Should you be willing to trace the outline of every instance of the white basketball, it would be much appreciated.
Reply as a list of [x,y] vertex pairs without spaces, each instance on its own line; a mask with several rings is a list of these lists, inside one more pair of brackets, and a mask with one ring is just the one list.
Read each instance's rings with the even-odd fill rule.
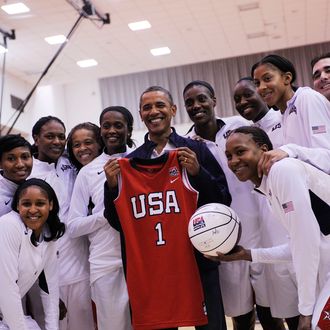
[[197,209],[190,219],[188,227],[188,234],[192,244],[199,251],[204,254],[212,256],[217,256],[217,251],[224,254],[230,252],[238,242],[240,234],[240,222],[234,210],[227,206],[219,203],[209,203]]

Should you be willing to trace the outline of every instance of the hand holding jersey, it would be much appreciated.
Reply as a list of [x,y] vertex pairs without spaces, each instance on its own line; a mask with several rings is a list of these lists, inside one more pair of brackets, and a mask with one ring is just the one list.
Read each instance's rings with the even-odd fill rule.
[[114,159],[109,159],[104,166],[104,170],[106,177],[107,182],[110,189],[115,188],[118,186],[118,176],[120,172],[120,168],[119,163],[117,158],[112,158]]
[[196,156],[196,153],[187,147],[180,147],[176,150],[178,150],[178,159],[181,166],[186,169],[188,173],[192,176],[194,176],[198,174],[200,169],[200,166],[198,160]]
[[[181,166],[186,169],[188,173],[192,176],[199,174],[200,166],[198,160],[195,153],[187,147],[179,147],[177,155],[178,160]],[[117,158],[109,159],[104,166],[104,170],[106,175],[107,182],[110,189],[118,186],[118,175],[120,172],[120,166]]]

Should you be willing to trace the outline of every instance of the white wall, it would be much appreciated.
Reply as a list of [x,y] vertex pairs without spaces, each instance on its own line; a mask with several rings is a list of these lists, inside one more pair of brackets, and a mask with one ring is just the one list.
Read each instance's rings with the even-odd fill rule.
[[[40,117],[50,115],[58,117],[65,123],[68,133],[72,127],[79,123],[86,121],[91,121],[97,123],[100,112],[102,111],[100,93],[97,80],[89,80],[67,85],[53,85],[41,86],[37,88],[33,96],[22,114],[15,125],[15,128],[21,131],[31,142],[31,131],[34,124]],[[13,121],[9,118],[17,113],[17,112],[11,108],[10,101],[10,93],[24,100],[28,94],[32,90],[33,85],[25,82],[7,73],[6,72],[1,124],[6,124],[11,125]],[[5,129],[3,135],[8,131]]]
[[41,117],[51,115],[60,118],[66,125],[67,121],[67,108],[65,103],[64,90],[63,85],[55,85],[53,86],[50,85],[46,86],[42,86],[38,87],[35,93],[31,111],[30,122],[30,132],[34,123]]
[[[56,116],[62,119],[66,124],[67,120],[67,108],[65,101],[64,86],[60,85],[56,85],[52,86],[42,86],[38,87],[21,115],[15,124],[14,128],[18,130],[32,142],[31,131],[34,124],[40,117],[50,115]],[[2,116],[0,124],[10,126],[18,112],[11,108],[10,99],[10,95],[12,94],[24,100],[33,87],[33,85],[23,81],[7,73],[5,79]],[[5,129],[3,134],[7,133],[7,129]]]
[[[67,129],[67,133],[76,125],[86,121],[90,121],[98,124],[99,120],[99,116],[102,110],[100,91],[98,80],[92,79],[65,85],[51,85],[38,87],[24,112],[17,122],[15,128],[19,129],[27,134],[29,140],[32,142],[31,132],[33,124],[42,116],[52,115],[60,118],[65,124]],[[5,85],[4,111],[2,123],[6,123],[8,119],[14,112],[10,106],[10,93],[24,99],[31,90],[32,86],[11,76],[7,75]],[[146,129],[133,132],[133,138],[137,145],[142,145]],[[176,129],[179,134],[185,134],[191,125],[189,124],[183,124],[181,125],[176,125]]]
[[[4,91],[2,102],[1,125],[6,125],[10,127],[17,114],[16,110],[12,109],[10,99],[10,95],[12,94],[22,99],[25,99],[27,95],[32,88],[32,85],[28,83],[18,79],[12,75],[6,73],[4,81]],[[29,131],[30,124],[31,102],[26,108],[20,117],[15,126],[15,128],[28,135]],[[3,130],[2,134],[5,134],[7,132],[7,128]],[[0,79],[0,84],[3,83]]]
[[88,79],[77,83],[64,85],[64,90],[65,102],[67,113],[67,127],[68,133],[71,128],[80,123],[88,121],[98,124],[99,122],[99,116],[102,110],[100,91],[98,80],[94,79]]

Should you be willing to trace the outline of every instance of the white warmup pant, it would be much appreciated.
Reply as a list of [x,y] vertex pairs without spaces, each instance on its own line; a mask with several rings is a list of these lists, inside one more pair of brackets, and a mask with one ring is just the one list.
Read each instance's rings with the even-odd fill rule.
[[64,303],[67,309],[67,314],[65,318],[60,322],[60,330],[94,330],[94,325],[91,298],[91,292],[90,288],[89,279],[87,279],[70,285],[64,286],[60,286],[60,297]]
[[317,299],[313,314],[312,323],[312,329],[321,330],[329,330],[330,328],[330,277],[322,289]]
[[[264,274],[262,265],[243,261],[236,261],[232,262],[224,262],[219,265],[219,277],[225,314],[226,316],[233,317],[243,315],[251,311],[254,307],[254,300],[256,299],[257,304],[265,307],[269,307],[267,300],[267,288],[263,286],[265,282],[263,278]],[[256,296],[254,299],[254,291]]]
[[44,311],[41,298],[41,294],[40,291],[42,290],[39,286],[39,281],[37,280],[27,293],[25,297],[26,301],[26,303],[28,306],[29,311],[41,329],[45,329],[45,318]]
[[[27,329],[30,330],[41,330],[39,326],[38,325],[35,320],[34,320],[29,316],[25,316],[25,320]],[[10,328],[2,321],[0,321],[0,330],[10,330]]]
[[92,298],[96,306],[98,330],[127,330],[131,329],[131,322],[127,289],[126,282],[124,275],[123,269],[119,268],[103,276],[92,283]]
[[312,323],[312,329],[329,330],[330,328],[330,252],[330,234],[322,239],[320,248],[321,254],[319,270],[319,284],[320,292],[317,298],[313,314]]
[[277,264],[268,264],[264,265],[266,270],[267,278],[267,285],[270,309],[273,317],[282,318],[290,318],[299,315],[298,306],[298,295],[296,278],[293,267],[292,263],[281,263]]

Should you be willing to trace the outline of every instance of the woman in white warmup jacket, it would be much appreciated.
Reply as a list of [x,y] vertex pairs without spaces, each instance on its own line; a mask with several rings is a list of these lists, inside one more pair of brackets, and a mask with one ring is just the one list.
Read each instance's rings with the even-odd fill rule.
[[[60,322],[60,330],[90,330],[94,328],[89,280],[88,259],[88,243],[86,238],[82,237],[74,239],[70,238],[67,232],[61,238],[58,243],[59,249],[59,275],[60,297],[67,309],[67,314]],[[50,184],[53,188],[59,201],[60,209],[59,216],[62,222],[67,224],[73,186],[76,175],[76,170],[67,157],[63,155],[66,142],[65,127],[63,122],[59,118],[52,116],[47,116],[39,119],[32,128],[32,135],[35,142],[34,147],[36,148],[35,152],[31,177],[41,178]]]
[[[226,154],[229,168],[233,171],[240,181],[250,180],[254,183],[256,192],[265,195],[268,200],[274,213],[288,232],[290,240],[286,246],[271,248],[263,252],[262,260],[270,262],[278,262],[280,258],[285,262],[292,257],[293,266],[297,282],[300,318],[298,328],[300,330],[308,330],[312,329],[325,330],[330,328],[329,310],[330,306],[330,227],[329,223],[330,205],[329,189],[330,185],[330,176],[314,167],[296,159],[287,158],[275,163],[271,168],[268,175],[259,176],[257,168],[258,163],[264,152],[272,149],[272,145],[266,133],[257,127],[242,127],[233,131],[228,138],[226,145]],[[251,261],[255,259],[252,251],[241,249],[235,254]],[[219,255],[220,260],[224,260],[230,256]]]
[[57,247],[56,240],[64,234],[65,226],[58,218],[59,206],[55,192],[45,181],[38,179],[29,179],[20,185],[14,196],[12,206],[14,210],[0,217],[0,240],[1,244],[0,265],[0,309],[1,315],[0,328],[13,330],[40,329],[32,319],[24,315],[21,299],[33,285],[43,270],[45,277],[45,284],[41,293],[45,317],[45,330],[58,330],[59,326],[59,291],[57,267]]
[[24,182],[31,172],[33,163],[31,145],[27,140],[18,134],[10,134],[5,136],[0,137],[0,212],[0,216],[10,212],[12,209],[11,207],[13,196],[19,184]]
[[[110,226],[104,215],[104,185],[105,179],[104,166],[109,159],[124,157],[133,143],[131,136],[133,125],[133,118],[128,109],[120,106],[111,106],[104,109],[100,116],[100,132],[104,145],[103,153],[81,168],[75,182],[71,201],[68,225],[68,233],[73,238],[87,235],[90,243],[89,249],[90,277],[93,300],[96,306],[98,330],[126,330],[131,329],[131,324],[126,283],[124,275],[121,254],[119,233]],[[74,154],[70,150],[71,143],[68,143],[69,154]],[[79,159],[79,153],[75,158]]]

